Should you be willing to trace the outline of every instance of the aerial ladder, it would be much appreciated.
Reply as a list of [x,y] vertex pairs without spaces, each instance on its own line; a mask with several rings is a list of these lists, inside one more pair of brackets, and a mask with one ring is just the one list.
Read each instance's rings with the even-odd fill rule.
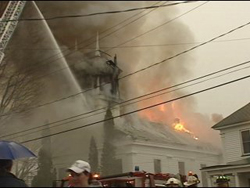
[[[18,23],[17,19],[18,20],[19,19],[24,7],[26,3],[26,1],[9,1],[6,7],[3,11],[2,15],[0,18],[0,65],[4,57],[4,51],[12,35],[13,34]],[[16,21],[11,21],[11,20],[15,20]]]

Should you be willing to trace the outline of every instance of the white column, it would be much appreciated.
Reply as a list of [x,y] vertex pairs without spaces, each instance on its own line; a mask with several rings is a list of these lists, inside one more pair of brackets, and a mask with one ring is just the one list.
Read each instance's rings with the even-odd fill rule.
[[213,187],[211,182],[212,182],[210,174],[209,176],[207,172],[207,181],[208,185],[206,186],[211,187]]
[[240,187],[239,179],[238,174],[239,173],[234,173],[235,179],[235,187]]

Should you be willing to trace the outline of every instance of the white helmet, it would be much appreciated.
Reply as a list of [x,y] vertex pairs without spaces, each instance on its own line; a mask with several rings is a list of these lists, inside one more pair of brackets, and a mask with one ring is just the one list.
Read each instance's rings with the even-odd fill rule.
[[180,181],[178,179],[174,178],[169,178],[167,181],[166,185],[174,184],[179,185],[180,183]]
[[201,181],[194,176],[192,175],[190,176],[188,176],[187,180],[188,181],[183,183],[185,184],[183,185],[188,186],[196,184],[199,184],[200,182]]

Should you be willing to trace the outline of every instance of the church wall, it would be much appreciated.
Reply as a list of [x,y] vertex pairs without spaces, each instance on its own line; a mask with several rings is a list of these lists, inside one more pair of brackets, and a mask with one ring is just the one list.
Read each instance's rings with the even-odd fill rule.
[[[198,151],[194,152],[187,147],[187,151],[181,150],[176,147],[176,149],[172,149],[160,147],[155,144],[155,146],[145,146],[140,142],[141,145],[136,145],[136,143],[132,143],[132,150],[125,154],[123,154],[123,166],[125,166],[123,172],[134,171],[135,166],[139,166],[139,170],[144,170],[148,172],[155,173],[154,162],[155,158],[156,159],[160,160],[161,166],[161,173],[172,173],[174,174],[179,173],[179,162],[184,162],[184,169],[181,169],[181,171],[185,170],[184,171],[186,175],[190,171],[197,174],[201,181],[201,173],[200,169],[202,164],[207,166],[221,163],[220,162],[220,156],[216,152],[208,154],[204,153],[204,151]],[[132,162],[131,160],[132,157]]]

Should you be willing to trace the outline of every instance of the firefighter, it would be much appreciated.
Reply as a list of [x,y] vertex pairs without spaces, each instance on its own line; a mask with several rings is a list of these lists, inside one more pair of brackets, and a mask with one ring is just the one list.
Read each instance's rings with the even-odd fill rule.
[[92,176],[92,181],[91,179],[90,187],[102,187],[102,185],[100,181],[98,181],[100,177],[101,176],[97,173],[94,173]]
[[223,176],[218,176],[216,180],[217,187],[229,187],[229,183],[230,179],[228,177],[221,175]]
[[167,187],[180,187],[181,182],[177,179],[175,178],[170,178],[166,181],[168,182],[165,184]]
[[74,187],[73,178],[70,174],[69,175],[61,180],[61,184],[60,187],[65,187],[66,182],[68,185],[67,187]]
[[188,176],[186,183],[185,181],[184,183],[185,187],[198,187],[198,185],[200,182],[200,181],[197,177],[199,176],[196,175],[192,175]]

